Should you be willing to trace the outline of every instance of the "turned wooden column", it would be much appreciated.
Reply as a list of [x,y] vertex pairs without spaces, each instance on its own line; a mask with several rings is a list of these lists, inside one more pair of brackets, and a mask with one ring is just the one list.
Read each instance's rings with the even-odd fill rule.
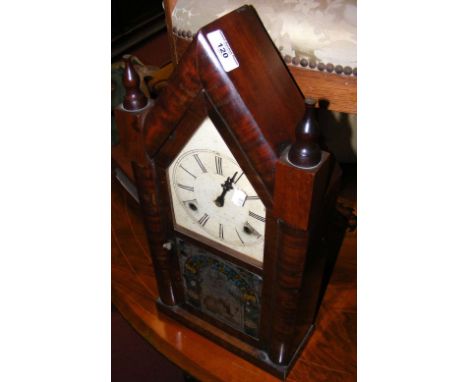
[[[271,361],[284,365],[288,365],[297,347],[297,322],[299,318],[303,321],[312,323],[313,317],[299,317],[301,305],[310,301],[300,301],[304,286],[304,272],[307,262],[317,248],[317,244],[313,232],[321,217],[322,206],[327,188],[330,172],[331,155],[321,150],[318,144],[319,134],[317,123],[314,118],[313,101],[306,99],[304,117],[297,126],[295,142],[284,153],[276,165],[276,173],[273,215],[277,222],[276,234],[277,248],[270,292],[274,302],[271,306],[270,338],[267,351]],[[320,271],[316,276],[317,293],[310,294],[311,301],[318,299],[321,280]]]
[[166,236],[163,228],[167,225],[161,222],[161,210],[160,196],[156,190],[157,172],[153,161],[147,156],[144,141],[144,124],[155,103],[152,99],[148,100],[139,87],[140,80],[136,71],[131,62],[131,56],[124,57],[125,67],[123,78],[123,82],[126,92],[122,103],[114,111],[120,142],[113,150],[120,158],[122,169],[126,170],[127,174],[136,184],[138,191],[138,197],[148,235],[148,240],[158,284],[161,301],[168,305],[175,305],[177,300],[174,276],[170,271],[171,263],[175,257],[170,244],[166,243],[162,238]]
[[[154,100],[148,100],[139,87],[140,80],[131,62],[131,56],[124,56],[125,68],[123,75],[123,82],[125,89],[125,95],[122,103],[114,109],[115,120],[119,136],[119,144],[112,150],[118,153],[118,156],[126,161],[125,169],[130,169],[132,160],[141,164],[145,162],[145,151],[143,135],[143,126],[148,113],[154,105]],[[129,172],[126,176],[133,177]]]
[[175,260],[175,247],[173,242],[166,242],[168,223],[162,219],[164,215],[160,210],[165,207],[161,203],[161,196],[154,186],[156,182],[157,172],[153,162],[149,160],[147,164],[141,166],[133,161],[133,169],[139,193],[140,205],[143,215],[149,245],[157,281],[160,298],[165,305],[176,305],[180,297],[180,292],[176,284],[177,273],[171,272],[171,265]]

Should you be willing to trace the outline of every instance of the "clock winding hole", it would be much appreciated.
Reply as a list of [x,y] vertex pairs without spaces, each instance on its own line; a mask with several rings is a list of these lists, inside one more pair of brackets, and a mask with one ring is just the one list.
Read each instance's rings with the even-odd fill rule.
[[246,225],[244,225],[243,230],[245,233],[249,235],[253,233],[252,229]]

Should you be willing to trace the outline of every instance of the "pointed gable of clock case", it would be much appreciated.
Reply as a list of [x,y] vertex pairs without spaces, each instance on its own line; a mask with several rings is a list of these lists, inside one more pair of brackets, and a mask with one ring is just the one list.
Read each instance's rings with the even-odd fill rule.
[[[153,157],[170,137],[181,133],[181,124],[187,130],[188,123],[183,120],[198,117],[200,124],[206,114],[210,116],[239,163],[246,171],[257,191],[266,205],[271,205],[273,192],[275,163],[294,135],[294,130],[303,113],[303,97],[260,21],[254,9],[250,6],[245,6],[213,22],[199,31],[179,63],[169,84],[147,117],[145,131],[145,141],[148,154]],[[219,61],[207,35],[221,30],[239,64],[237,68],[226,72]]]

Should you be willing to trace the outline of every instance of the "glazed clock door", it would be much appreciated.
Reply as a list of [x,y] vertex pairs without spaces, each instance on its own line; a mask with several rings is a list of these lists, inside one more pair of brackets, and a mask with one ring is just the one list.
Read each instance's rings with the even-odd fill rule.
[[263,261],[264,238],[265,228],[265,207],[252,186],[244,172],[237,162],[210,119],[206,118],[169,167],[168,174],[173,216],[176,230],[240,259],[260,266]]

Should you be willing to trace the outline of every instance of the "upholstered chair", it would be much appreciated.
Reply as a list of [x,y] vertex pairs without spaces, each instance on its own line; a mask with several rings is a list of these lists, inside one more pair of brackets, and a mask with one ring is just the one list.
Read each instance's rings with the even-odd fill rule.
[[[217,0],[208,2],[200,0],[164,0],[170,44],[172,50],[173,62],[177,63],[199,28],[219,17],[245,4],[253,5],[287,66],[305,97],[310,97],[321,101],[322,105],[319,111],[319,122],[328,147],[341,162],[356,162],[356,111],[357,65],[356,0]],[[268,70],[268,68],[259,68],[259,70]]]

